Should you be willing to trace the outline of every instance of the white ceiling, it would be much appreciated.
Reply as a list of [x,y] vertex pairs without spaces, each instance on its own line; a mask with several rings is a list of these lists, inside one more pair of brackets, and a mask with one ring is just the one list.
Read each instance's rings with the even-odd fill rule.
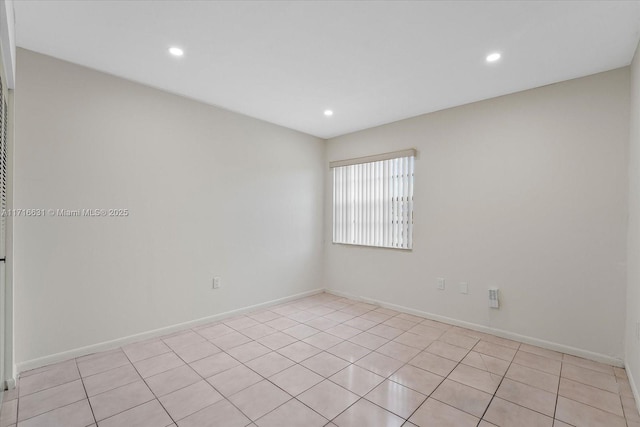
[[[366,1],[257,1],[27,1],[15,1],[17,42],[20,46],[324,138],[332,137],[433,111],[629,65],[640,35],[640,2],[604,1],[585,2],[571,1],[372,2]],[[166,49],[173,45],[184,47],[185,55],[180,60],[169,56]],[[493,51],[502,52],[502,59],[497,64],[487,64],[484,56]],[[336,112],[328,119],[322,113],[328,107]]]

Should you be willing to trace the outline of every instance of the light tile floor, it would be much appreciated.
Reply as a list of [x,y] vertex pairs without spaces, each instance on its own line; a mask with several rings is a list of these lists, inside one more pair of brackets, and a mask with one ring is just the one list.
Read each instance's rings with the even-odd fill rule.
[[595,362],[323,293],[167,336],[21,373],[18,389],[5,394],[0,421],[0,427],[88,427],[165,427],[254,426],[295,427],[458,426],[550,426],[640,426],[640,419],[624,370]]

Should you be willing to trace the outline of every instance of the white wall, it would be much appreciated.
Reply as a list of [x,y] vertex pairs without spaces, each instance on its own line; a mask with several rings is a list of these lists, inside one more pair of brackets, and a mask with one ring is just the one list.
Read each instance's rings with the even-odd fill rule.
[[[331,180],[327,174],[325,197],[325,284],[332,289],[554,343],[622,360],[623,348],[626,266],[627,164],[629,113],[629,69],[625,68],[426,115],[328,140],[327,156],[330,161],[417,147],[420,156],[416,162],[414,246],[413,252],[335,245],[331,245]],[[487,289],[493,285],[501,289],[502,307],[498,310],[488,309]],[[469,281],[470,294],[458,294],[458,282]],[[446,291],[436,291],[436,277],[446,277]]]
[[[15,223],[16,357],[18,364],[49,355],[307,291],[321,286],[324,141],[316,138],[21,49],[18,53],[16,101],[15,208],[128,208],[132,214],[126,218],[17,218]],[[222,276],[222,288],[212,291],[212,276]]]
[[628,375],[634,388],[637,400],[639,397],[637,388],[640,384],[640,343],[636,334],[636,323],[640,321],[640,55],[637,50],[631,66],[631,87],[629,169],[628,215],[627,265],[626,330],[626,346],[625,359]]

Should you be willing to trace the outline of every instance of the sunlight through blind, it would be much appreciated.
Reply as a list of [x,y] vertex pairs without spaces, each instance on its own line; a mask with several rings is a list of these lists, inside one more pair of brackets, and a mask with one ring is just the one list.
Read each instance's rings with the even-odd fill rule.
[[7,101],[3,91],[2,82],[0,79],[0,208],[2,211],[2,215],[0,215],[0,258],[5,258],[6,224],[6,218],[5,214],[7,206],[7,141],[8,119],[8,110]]
[[337,243],[406,249],[412,249],[413,209],[413,190],[415,150],[407,150],[397,153],[392,153],[366,158],[332,162],[333,180],[333,242]]

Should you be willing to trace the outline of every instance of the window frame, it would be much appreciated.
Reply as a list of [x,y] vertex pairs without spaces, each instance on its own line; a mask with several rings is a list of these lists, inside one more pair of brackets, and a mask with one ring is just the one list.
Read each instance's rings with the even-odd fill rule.
[[395,152],[344,160],[330,162],[332,177],[332,243],[338,245],[359,246],[380,249],[393,249],[405,251],[413,251],[415,164],[417,150],[409,149]]

